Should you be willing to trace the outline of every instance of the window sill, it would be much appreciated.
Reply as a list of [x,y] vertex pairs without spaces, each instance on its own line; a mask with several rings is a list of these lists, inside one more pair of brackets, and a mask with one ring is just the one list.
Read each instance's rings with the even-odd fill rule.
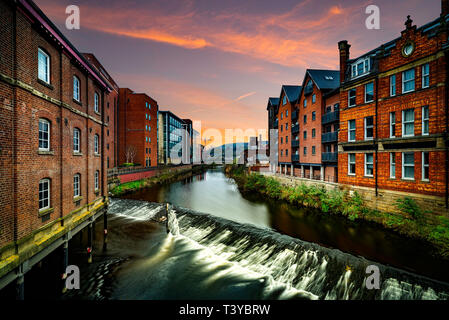
[[357,174],[352,174],[348,173],[347,175],[353,177],[357,176],[355,175]]
[[373,178],[373,175],[364,175],[364,178]]
[[428,179],[422,179],[421,182],[424,183],[430,183],[430,180]]
[[100,157],[101,155],[97,153],[95,153],[94,156],[96,157]]
[[79,101],[74,98],[73,99],[72,98],[73,102],[81,106],[82,106],[82,105],[81,101]]
[[96,111],[93,112],[97,115],[100,116],[101,116],[101,113]]
[[73,202],[75,203],[79,201],[83,200],[83,196],[78,196],[73,198]]
[[402,181],[409,182],[413,182],[416,180],[413,178],[401,178]]
[[79,152],[73,152],[73,156],[83,156],[83,153]]
[[39,210],[38,215],[40,217],[41,217],[45,216],[54,212],[54,208],[46,208],[48,209]]
[[38,150],[38,154],[41,155],[54,155],[54,151],[52,150],[47,151],[43,150]]
[[49,83],[45,82],[45,81],[38,78],[37,81],[40,84],[52,90],[54,90],[54,87]]

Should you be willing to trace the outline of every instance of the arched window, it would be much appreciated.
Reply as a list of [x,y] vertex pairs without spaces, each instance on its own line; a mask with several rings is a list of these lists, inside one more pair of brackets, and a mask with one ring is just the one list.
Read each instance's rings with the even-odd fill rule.
[[98,93],[95,92],[94,97],[94,111],[98,113],[99,111],[99,97]]
[[94,181],[95,191],[98,190],[99,190],[99,172],[98,169],[95,173]]
[[48,120],[44,119],[39,119],[39,150],[44,151],[49,151],[50,149],[50,123]]
[[99,154],[99,136],[96,134],[95,133],[94,140],[94,150],[95,154]]
[[74,76],[73,79],[73,97],[76,101],[80,102],[80,79],[79,81],[78,77]]
[[79,173],[74,175],[73,182],[74,198],[79,197],[81,194],[81,190],[80,186],[81,180],[81,175]]
[[39,181],[39,211],[42,211],[47,209],[50,208],[50,179],[46,178]]
[[77,153],[81,152],[80,151],[80,133],[80,129],[76,128],[74,128],[73,133],[73,151]]

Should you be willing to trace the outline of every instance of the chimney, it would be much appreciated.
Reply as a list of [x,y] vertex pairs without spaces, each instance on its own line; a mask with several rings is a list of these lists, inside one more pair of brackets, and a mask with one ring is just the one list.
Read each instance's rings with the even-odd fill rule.
[[449,15],[449,0],[441,0],[441,16],[445,17],[448,13]]
[[343,40],[338,43],[340,58],[340,83],[343,83],[345,79],[345,75],[347,66],[347,62],[349,58],[349,50],[351,45],[349,45],[347,40]]

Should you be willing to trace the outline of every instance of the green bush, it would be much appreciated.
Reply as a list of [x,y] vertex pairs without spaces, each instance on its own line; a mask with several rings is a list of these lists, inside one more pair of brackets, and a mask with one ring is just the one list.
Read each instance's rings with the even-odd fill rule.
[[409,197],[403,197],[405,198],[397,199],[396,202],[396,207],[401,211],[409,216],[409,217],[417,220],[423,218],[424,214],[423,210],[418,206],[415,200]]

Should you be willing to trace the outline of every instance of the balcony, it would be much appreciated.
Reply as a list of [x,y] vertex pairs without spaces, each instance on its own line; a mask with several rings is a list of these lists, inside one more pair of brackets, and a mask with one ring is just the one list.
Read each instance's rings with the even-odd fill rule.
[[278,119],[276,119],[273,123],[273,127],[274,129],[278,129]]
[[298,155],[294,154],[296,155],[292,155],[291,160],[293,162],[299,162],[299,153]]
[[291,115],[291,119],[294,120],[298,119],[298,111],[296,110],[294,111],[293,111]]
[[336,131],[332,132],[324,133],[322,135],[322,143],[338,142],[338,132]]
[[322,116],[322,124],[325,124],[337,121],[339,121],[339,112],[338,110],[336,111],[327,113]]
[[298,148],[299,146],[299,140],[292,140],[291,145],[292,148]]
[[292,134],[299,133],[299,124],[295,124],[297,125],[293,125],[291,130]]
[[322,154],[322,162],[337,162],[338,157],[338,153],[336,152],[325,152],[323,153]]

